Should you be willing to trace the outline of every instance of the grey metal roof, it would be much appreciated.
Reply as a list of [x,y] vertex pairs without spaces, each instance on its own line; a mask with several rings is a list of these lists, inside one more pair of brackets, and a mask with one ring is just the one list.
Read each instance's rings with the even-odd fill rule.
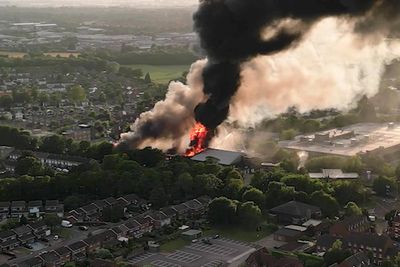
[[213,158],[217,160],[219,164],[226,165],[231,165],[237,163],[241,160],[242,156],[242,153],[238,152],[209,148],[204,151],[196,155],[191,158],[192,160],[199,161],[203,162],[207,160],[207,158]]
[[284,204],[283,204],[271,209],[270,212],[276,214],[284,214],[288,215],[295,216],[307,217],[316,212],[320,212],[320,210],[318,207],[306,204],[301,202],[295,201],[291,201]]

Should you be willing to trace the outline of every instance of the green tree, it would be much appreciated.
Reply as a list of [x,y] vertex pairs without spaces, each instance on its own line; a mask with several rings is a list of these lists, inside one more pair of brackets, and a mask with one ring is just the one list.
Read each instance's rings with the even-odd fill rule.
[[149,198],[150,202],[152,203],[155,208],[160,208],[168,205],[168,197],[166,193],[164,188],[159,186],[160,187],[155,187],[151,192]]
[[244,226],[252,228],[257,226],[261,223],[262,219],[262,214],[260,208],[253,202],[244,202],[246,203],[239,204],[237,207],[237,216],[240,223]]
[[51,230],[54,230],[55,227],[61,225],[61,223],[62,219],[56,215],[54,214],[46,214],[44,218],[44,220],[45,224],[51,228]]
[[297,131],[293,129],[286,129],[288,130],[283,130],[280,134],[280,139],[283,140],[293,140],[297,134]]
[[146,83],[151,84],[152,82],[152,80],[150,76],[150,73],[146,73],[145,78],[144,79]]
[[94,254],[96,258],[105,259],[113,259],[113,255],[110,250],[103,248],[98,248],[100,249],[96,249],[96,252],[95,250]]
[[19,224],[21,225],[25,225],[28,224],[28,219],[23,215],[22,215],[19,220]]
[[338,240],[336,240],[332,245],[332,247],[325,253],[324,258],[325,266],[330,266],[334,264],[335,263],[340,263],[344,260],[352,255],[353,254],[349,251],[343,249],[342,246],[342,241]]
[[212,174],[200,174],[202,175],[197,175],[193,181],[193,188],[197,195],[207,195],[214,196],[219,189],[220,189],[222,185],[222,181]]
[[383,176],[381,176],[373,180],[373,189],[376,193],[377,194],[381,196],[386,196],[392,194],[392,193],[397,191],[396,188],[396,181],[392,178],[387,177]]
[[317,191],[311,194],[311,202],[316,206],[320,207],[322,214],[328,217],[332,217],[337,215],[339,211],[339,205],[336,199],[334,198],[330,195],[322,191]]
[[250,188],[244,192],[242,196],[242,200],[246,202],[250,201],[253,202],[261,209],[264,207],[265,201],[265,195],[259,190],[255,188]]
[[70,101],[71,101],[76,104],[83,102],[86,98],[86,94],[85,91],[82,86],[78,85],[74,85],[76,86],[73,86],[67,90],[67,95]]
[[357,204],[353,202],[350,202],[344,207],[345,213],[348,216],[358,216],[362,215],[362,210]]
[[49,136],[42,138],[42,144],[41,144],[39,149],[42,151],[52,153],[60,154],[64,153],[64,152],[66,148],[66,141],[64,137],[57,135],[51,135],[53,136]]
[[237,205],[236,206],[235,202],[225,197],[220,197],[212,200],[209,206],[208,217],[211,223],[219,225],[228,225],[233,223],[234,222]]
[[12,96],[8,95],[4,95],[0,97],[0,107],[5,109],[8,110],[12,107],[13,103],[13,99]]
[[28,155],[29,156],[23,156],[18,159],[15,168],[15,173],[19,175],[24,175],[37,176],[43,174],[43,167],[40,161],[36,158]]
[[84,202],[81,198],[75,195],[69,195],[71,196],[67,196],[64,200],[64,206],[67,211],[75,209],[81,206]]
[[236,200],[240,199],[241,195],[240,196],[241,191],[244,186],[243,180],[239,179],[230,179],[225,185],[223,189],[224,196],[225,196],[232,199],[236,199]]

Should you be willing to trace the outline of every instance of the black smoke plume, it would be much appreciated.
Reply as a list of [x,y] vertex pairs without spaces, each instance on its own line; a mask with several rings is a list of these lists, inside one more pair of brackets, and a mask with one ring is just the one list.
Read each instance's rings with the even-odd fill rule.
[[[315,23],[323,18],[333,16],[348,19],[360,19],[357,31],[362,32],[370,32],[374,26],[377,30],[388,25],[387,15],[398,20],[400,9],[400,0],[202,0],[198,10],[194,15],[194,27],[200,38],[201,44],[207,55],[209,60],[203,72],[204,87],[203,91],[208,98],[205,102],[199,104],[195,109],[195,119],[210,129],[214,129],[228,117],[230,100],[239,88],[241,80],[240,72],[242,63],[258,55],[268,55],[280,52],[296,45],[311,27]],[[272,35],[265,39],[262,33],[267,28]]]

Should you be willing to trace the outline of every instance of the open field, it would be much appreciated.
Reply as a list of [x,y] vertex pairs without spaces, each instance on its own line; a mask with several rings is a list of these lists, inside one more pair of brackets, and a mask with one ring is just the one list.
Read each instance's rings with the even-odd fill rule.
[[[72,56],[76,57],[80,55],[80,53],[72,52],[51,52],[47,53],[44,53],[45,56],[50,56],[54,57],[58,56],[63,57],[68,57],[72,55]],[[0,56],[5,56],[11,58],[23,58],[28,53],[20,52],[14,52],[4,51],[0,51]]]
[[151,78],[154,82],[159,83],[167,83],[172,80],[176,79],[182,76],[182,73],[189,70],[190,66],[186,65],[127,65],[133,69],[142,69],[144,76],[146,73],[150,73]]

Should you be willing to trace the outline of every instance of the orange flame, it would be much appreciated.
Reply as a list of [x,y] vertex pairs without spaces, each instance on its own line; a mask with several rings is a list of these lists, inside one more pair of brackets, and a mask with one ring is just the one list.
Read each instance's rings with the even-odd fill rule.
[[204,125],[199,122],[197,122],[190,132],[190,148],[188,148],[185,154],[185,156],[190,157],[192,157],[206,149],[208,130]]

